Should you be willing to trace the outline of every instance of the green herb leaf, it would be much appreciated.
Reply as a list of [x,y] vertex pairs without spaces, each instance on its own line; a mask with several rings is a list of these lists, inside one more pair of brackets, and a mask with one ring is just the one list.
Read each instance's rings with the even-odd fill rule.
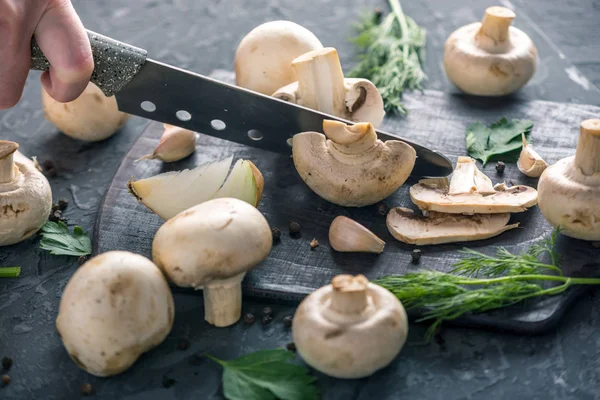
[[466,130],[466,141],[467,151],[470,156],[481,161],[485,166],[492,157],[508,162],[513,162],[517,160],[519,152],[522,148],[522,134],[523,132],[528,140],[531,131],[533,127],[533,122],[528,120],[509,120],[503,118],[488,127],[480,122],[476,122],[468,126]]
[[402,93],[406,90],[422,89],[421,83],[428,78],[423,70],[424,66],[425,53],[426,31],[403,13],[399,0],[389,0],[392,12],[384,17],[377,13],[371,13],[365,16],[356,28],[358,35],[350,40],[360,50],[358,63],[346,76],[351,77],[369,79],[378,89],[383,99],[385,112],[406,114],[407,110],[401,102]]
[[91,254],[92,248],[91,241],[87,233],[79,226],[74,227],[73,233],[70,232],[66,224],[62,222],[56,222],[48,221],[41,229],[42,238],[40,242],[40,248],[50,251],[50,254],[57,255],[80,256],[85,256]]
[[0,278],[15,278],[20,276],[21,268],[17,266],[18,267],[0,267]]
[[314,383],[317,378],[307,375],[308,370],[304,367],[289,363],[294,357],[293,353],[282,349],[258,351],[229,361],[224,361],[209,355],[207,357],[218,363],[224,368],[223,377],[223,388],[225,397],[230,400],[268,400],[272,399],[289,400],[310,400],[318,398],[318,390]]

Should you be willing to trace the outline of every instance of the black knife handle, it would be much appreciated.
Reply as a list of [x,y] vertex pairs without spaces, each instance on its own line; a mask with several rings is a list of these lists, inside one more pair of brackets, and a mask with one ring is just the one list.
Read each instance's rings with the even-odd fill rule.
[[[98,86],[106,96],[111,96],[119,92],[137,74],[147,58],[147,51],[118,41],[88,30],[86,30],[90,41],[95,65],[90,81]],[[49,69],[50,64],[38,45],[34,38],[32,38],[31,49],[31,64],[30,69],[44,71]]]

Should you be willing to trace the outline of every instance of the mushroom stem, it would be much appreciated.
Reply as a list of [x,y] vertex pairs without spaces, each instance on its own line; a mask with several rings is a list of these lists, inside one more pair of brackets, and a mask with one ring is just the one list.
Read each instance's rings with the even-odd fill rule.
[[345,100],[346,92],[343,71],[341,65],[336,49],[332,48],[324,48],[306,53],[294,60],[293,65],[298,81],[298,103],[303,106],[333,115],[346,115],[346,110]]
[[242,294],[241,287],[241,282],[245,276],[245,272],[228,279],[213,281],[203,287],[203,293],[205,312],[205,320],[216,327],[224,327],[232,325],[238,321],[241,315]]
[[353,276],[349,275],[338,275],[332,279],[332,285],[333,289],[330,306],[332,310],[342,314],[360,314],[368,305],[367,289],[368,281],[366,277],[362,275]]
[[600,172],[600,119],[589,119],[583,121],[580,125],[580,133],[574,161],[576,166],[580,169],[583,174],[587,176],[591,176]]
[[17,143],[9,141],[1,140],[0,143],[0,184],[13,182],[16,174],[16,170],[13,157],[14,157],[14,153],[18,150],[19,146]]
[[504,7],[493,6],[486,9],[481,25],[480,29],[476,37],[478,47],[493,53],[500,53],[505,52],[510,44],[509,37],[509,29],[516,15],[512,10]]

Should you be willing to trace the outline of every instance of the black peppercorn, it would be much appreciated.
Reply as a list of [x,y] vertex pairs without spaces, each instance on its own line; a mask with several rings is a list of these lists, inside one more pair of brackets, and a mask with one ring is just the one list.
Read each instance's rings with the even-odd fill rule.
[[291,221],[289,225],[289,231],[291,235],[295,236],[299,234],[301,229],[300,224],[294,221]]
[[93,394],[93,386],[89,383],[85,383],[81,385],[81,393],[86,396]]
[[42,164],[42,166],[44,170],[48,170],[55,169],[54,163],[50,160],[45,160]]
[[498,174],[503,174],[505,170],[505,163],[501,161],[498,161],[495,167]]
[[286,347],[287,350],[292,352],[296,352],[296,346],[294,342],[291,342],[287,344]]
[[162,386],[165,388],[169,388],[172,386],[176,383],[176,380],[168,377],[167,376],[163,376],[162,381]]
[[182,338],[178,340],[177,348],[178,350],[182,350],[183,351],[188,349],[190,345],[190,342],[187,340],[183,338]]
[[293,317],[290,315],[283,317],[283,323],[285,327],[291,327],[293,322]]
[[386,216],[387,215],[389,211],[389,207],[385,204],[384,205],[383,203],[378,206],[378,214],[384,216]]
[[264,315],[261,320],[263,326],[268,325],[273,319],[274,318],[270,315]]
[[246,313],[243,320],[244,324],[250,325],[254,323],[255,321],[255,316],[251,313]]
[[2,359],[2,366],[4,370],[9,370],[11,367],[13,363],[13,361],[10,357],[6,356],[5,355]]
[[273,228],[271,229],[272,235],[273,243],[277,243],[280,242],[281,236],[281,231],[277,228]]
[[421,250],[417,249],[414,249],[411,254],[412,262],[412,263],[416,264],[419,263],[421,256]]
[[62,198],[58,200],[57,204],[57,208],[62,211],[66,210],[66,209],[68,206],[68,200]]
[[9,375],[4,374],[3,376],[2,374],[2,384],[4,385],[8,385],[10,383],[11,379]]
[[270,307],[264,307],[262,311],[262,315],[265,316],[272,316],[273,312],[272,308]]

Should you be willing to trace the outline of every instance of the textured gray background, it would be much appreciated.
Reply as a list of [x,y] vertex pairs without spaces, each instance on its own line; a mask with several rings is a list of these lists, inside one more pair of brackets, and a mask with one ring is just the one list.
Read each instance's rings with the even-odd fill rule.
[[[142,357],[134,367],[121,376],[105,379],[93,378],[77,368],[67,356],[55,332],[54,323],[60,293],[78,263],[68,258],[51,256],[37,249],[36,239],[0,251],[0,265],[21,265],[24,270],[20,279],[0,282],[0,355],[11,355],[16,361],[10,372],[12,384],[0,390],[1,399],[78,399],[80,384],[91,381],[99,398],[147,399],[199,399],[220,398],[220,369],[195,355],[207,351],[225,359],[255,350],[283,346],[291,337],[280,321],[294,310],[290,307],[275,307],[276,318],[267,328],[259,324],[215,330],[202,323],[201,300],[177,307],[176,324],[170,336],[158,349]],[[326,399],[417,398],[538,398],[577,399],[600,398],[600,353],[598,297],[591,293],[581,300],[554,333],[539,337],[514,336],[448,327],[443,333],[444,343],[420,344],[425,329],[413,324],[407,345],[393,365],[368,379],[344,382],[319,375],[319,384]],[[345,68],[351,67],[354,52],[345,39],[351,34],[350,23],[364,9],[385,5],[384,1],[211,1],[131,1],[126,4],[112,0],[99,2],[77,1],[74,5],[88,28],[147,49],[152,57],[206,74],[232,69],[233,54],[239,38],[257,24],[275,18],[293,19],[314,31],[324,43],[338,48]],[[135,117],[115,138],[99,144],[78,143],[58,133],[43,118],[40,108],[38,74],[32,73],[23,98],[17,107],[0,113],[0,136],[20,142],[25,153],[55,161],[60,175],[50,180],[55,198],[65,197],[72,201],[66,217],[88,230],[92,229],[99,202],[122,159],[146,123]],[[517,97],[598,105],[600,98],[600,49],[598,20],[600,3],[592,0],[550,1],[513,1],[519,15],[516,25],[526,29],[539,46],[542,65],[532,84]],[[479,19],[484,7],[493,2],[449,1],[428,1],[404,3],[405,11],[429,30],[427,72],[430,78],[426,88],[454,92],[444,77],[440,66],[441,48],[447,35],[456,27]],[[186,351],[174,350],[180,337],[188,338],[192,344]],[[245,301],[245,308],[258,312],[266,303]],[[164,375],[178,382],[166,390],[161,383]]]

